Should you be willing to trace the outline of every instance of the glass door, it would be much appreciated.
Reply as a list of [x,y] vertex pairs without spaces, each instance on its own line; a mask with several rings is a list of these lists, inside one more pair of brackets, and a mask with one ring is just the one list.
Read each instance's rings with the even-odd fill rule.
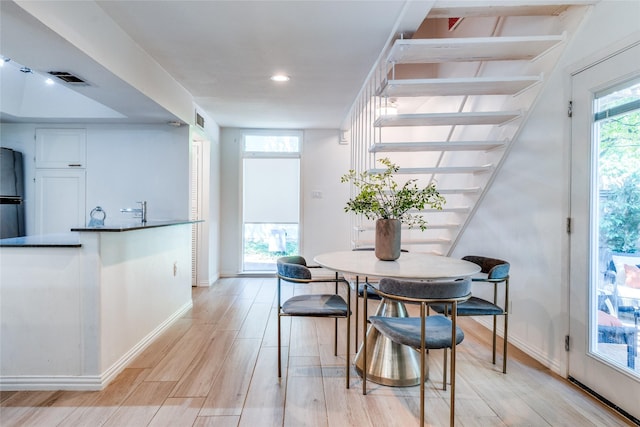
[[636,44],[574,75],[572,82],[573,113],[572,126],[571,218],[573,222],[571,239],[570,272],[569,377],[584,385],[631,416],[640,419],[637,390],[640,385],[640,360],[638,352],[640,325],[640,158],[640,66],[637,60],[640,55],[640,44]]

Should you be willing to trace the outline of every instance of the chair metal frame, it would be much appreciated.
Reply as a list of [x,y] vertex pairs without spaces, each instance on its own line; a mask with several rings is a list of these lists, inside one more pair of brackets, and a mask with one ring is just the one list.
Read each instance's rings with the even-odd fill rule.
[[[278,345],[278,378],[281,378],[282,365],[281,346],[281,317],[305,317],[334,318],[335,322],[334,327],[334,355],[337,356],[338,336],[338,319],[342,318],[346,318],[346,388],[349,389],[350,377],[350,332],[351,328],[350,324],[351,310],[351,292],[349,282],[345,279],[336,271],[333,278],[326,277],[305,279],[290,277],[281,274],[279,268],[276,273],[277,279],[278,319],[277,331]],[[339,284],[342,283],[346,285],[346,289],[347,297],[345,302],[347,306],[346,315],[318,314],[292,314],[284,313],[282,309],[283,305],[281,287],[281,281],[297,284],[328,283],[335,283],[335,295],[339,295]],[[277,261],[278,268],[281,264],[294,264],[309,270],[322,267],[315,265],[306,265],[306,261],[303,257],[299,256],[280,257]],[[292,263],[281,261],[285,259],[292,259],[299,258],[303,260],[305,264]],[[328,295],[326,294],[308,293],[304,295]]]
[[[420,425],[424,426],[425,414],[425,392],[426,372],[426,355],[429,351],[426,347],[426,319],[428,315],[428,307],[433,304],[439,304],[450,305],[451,335],[450,346],[451,350],[450,377],[451,382],[450,393],[450,426],[454,426],[455,410],[455,382],[457,335],[457,305],[467,300],[472,296],[470,292],[460,297],[438,298],[418,298],[387,293],[376,288],[369,283],[365,283],[365,287],[371,288],[375,294],[382,298],[407,303],[420,305],[421,333],[421,346],[418,350],[420,354]],[[367,360],[366,345],[362,346],[364,364],[362,372],[363,384],[363,395],[367,394],[366,388],[367,376]],[[363,335],[366,337],[368,320],[367,309],[367,294],[366,288],[363,297],[364,302],[362,327]],[[443,390],[446,390],[447,360],[447,347],[442,347],[444,351],[443,374]],[[446,287],[448,282],[455,282],[452,280],[438,283]],[[417,282],[415,281],[401,280],[405,282]],[[463,279],[469,283],[470,279]]]
[[[359,307],[359,299],[364,297],[362,296],[366,291],[368,285],[371,285],[371,282],[369,282],[369,278],[365,276],[364,282],[360,282],[360,279],[358,275],[355,275],[354,290],[356,294],[355,309],[355,314],[356,324],[354,330],[354,345],[357,350],[358,346],[358,329]],[[377,296],[373,298],[369,294],[369,298],[377,300],[382,299],[378,297],[377,294],[372,294]],[[361,284],[362,286],[362,292],[361,289]],[[373,283],[377,282],[377,280]]]
[[[482,267],[482,272],[488,274],[487,278],[472,278],[472,282],[476,283],[480,282],[484,282],[493,284],[493,305],[501,309],[503,313],[493,315],[492,352],[492,363],[496,365],[497,329],[497,316],[501,314],[504,318],[503,341],[503,373],[507,373],[508,347],[508,324],[509,284],[509,274],[503,277],[497,278],[491,278],[491,270],[497,266],[506,264],[510,268],[510,264],[506,261],[495,258],[471,255],[467,255],[461,259],[476,263]],[[504,282],[504,305],[501,307],[498,303],[498,285]],[[481,263],[475,262],[479,260],[488,260],[501,263],[494,265],[485,272],[486,266]],[[464,312],[464,303],[457,314],[460,316],[468,316]],[[468,314],[471,316],[478,315],[483,316],[487,314]],[[460,311],[462,308],[462,314]]]
[[[487,283],[493,285],[493,301],[473,296],[467,302],[463,303],[458,306],[458,316],[493,316],[492,341],[492,363],[496,365],[497,343],[497,316],[504,316],[503,343],[503,361],[502,372],[507,374],[508,346],[508,333],[509,275],[510,264],[506,261],[495,258],[473,255],[467,255],[461,259],[475,263],[481,267],[481,273],[487,274],[487,277],[471,277],[472,283]],[[504,283],[504,304],[502,307],[498,301],[498,288],[501,283]],[[506,275],[499,275],[496,277],[492,277],[495,271],[499,271],[498,267],[508,270]],[[443,313],[442,307],[435,306],[434,310]],[[472,309],[472,304],[481,305],[481,308],[476,307]],[[481,312],[484,309],[485,313]]]
[[[374,277],[372,281],[370,281],[368,276],[364,276],[364,282],[360,282],[360,276],[355,274],[354,290],[356,294],[355,309],[355,314],[356,324],[354,330],[354,346],[357,350],[358,346],[358,330],[359,308],[359,299],[363,297],[362,293],[366,292],[366,284],[376,283],[381,279],[378,277]],[[357,247],[352,249],[352,251],[375,251],[375,247]],[[405,249],[401,249],[401,253],[405,253],[409,251]],[[377,295],[372,293],[368,296]],[[380,300],[381,298],[376,297],[375,299]],[[361,283],[362,285],[362,290],[361,287]]]

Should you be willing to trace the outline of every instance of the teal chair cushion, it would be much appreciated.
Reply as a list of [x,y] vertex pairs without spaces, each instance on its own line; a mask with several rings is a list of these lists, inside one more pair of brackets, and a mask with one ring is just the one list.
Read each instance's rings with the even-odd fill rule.
[[331,316],[346,317],[348,310],[346,301],[338,295],[332,294],[316,294],[314,295],[302,295],[289,298],[282,306],[282,312],[290,316],[312,316],[327,317]]
[[[393,317],[371,316],[370,319],[372,325],[384,335],[391,339],[391,340],[400,344],[410,346],[417,349],[421,349],[421,318],[417,317]],[[452,323],[450,319],[440,315],[434,316],[427,316],[425,320],[425,348],[432,349],[451,348]],[[464,338],[464,332],[458,327],[456,327],[456,345],[462,342]]]

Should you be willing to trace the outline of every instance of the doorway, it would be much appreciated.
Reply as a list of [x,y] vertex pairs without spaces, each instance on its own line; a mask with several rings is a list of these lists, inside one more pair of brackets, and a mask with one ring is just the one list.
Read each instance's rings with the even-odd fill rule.
[[205,134],[195,127],[190,128],[190,205],[189,220],[196,221],[192,226],[192,263],[191,268],[192,286],[210,286],[211,271],[216,271],[211,259],[217,255],[217,248],[211,245],[212,239],[211,232],[215,233],[215,224],[217,220],[216,212],[210,208],[210,200],[217,197],[216,188],[211,186],[211,142]]
[[571,215],[573,223],[571,239],[570,264],[569,376],[630,416],[640,420],[640,409],[637,404],[637,391],[640,386],[640,360],[638,353],[640,326],[640,276],[636,271],[640,262],[639,231],[640,219],[640,67],[637,59],[640,55],[639,41],[574,74],[572,80]]

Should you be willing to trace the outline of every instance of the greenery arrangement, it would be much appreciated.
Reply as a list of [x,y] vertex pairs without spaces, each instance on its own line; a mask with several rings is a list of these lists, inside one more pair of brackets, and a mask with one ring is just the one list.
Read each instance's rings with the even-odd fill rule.
[[381,173],[371,173],[366,171],[358,174],[352,169],[340,178],[342,183],[352,183],[360,191],[357,195],[348,201],[344,208],[345,212],[352,212],[363,215],[369,220],[384,219],[397,219],[410,228],[418,227],[423,231],[428,227],[423,215],[410,213],[411,210],[424,210],[426,206],[435,209],[442,209],[446,199],[440,195],[434,183],[419,189],[416,179],[407,180],[403,185],[398,184],[393,175],[398,172],[399,167],[387,158],[377,160],[387,168]]

